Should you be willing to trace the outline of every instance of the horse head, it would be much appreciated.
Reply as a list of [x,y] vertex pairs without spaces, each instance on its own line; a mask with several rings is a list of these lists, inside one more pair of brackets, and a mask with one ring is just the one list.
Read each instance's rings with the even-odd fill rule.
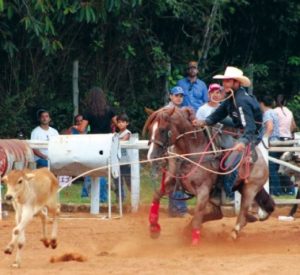
[[167,108],[162,108],[156,111],[150,115],[145,124],[143,132],[144,134],[147,130],[150,136],[149,143],[150,146],[147,157],[149,160],[163,156],[167,151],[168,147],[174,145],[177,141],[178,136],[186,131],[186,127],[187,123],[190,127],[192,127],[189,120],[190,114],[187,110],[181,110],[177,107]]

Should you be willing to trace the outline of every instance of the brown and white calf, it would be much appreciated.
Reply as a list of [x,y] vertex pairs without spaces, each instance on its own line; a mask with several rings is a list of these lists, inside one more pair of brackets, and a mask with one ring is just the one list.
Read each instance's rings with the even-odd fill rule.
[[[16,213],[15,217],[16,221],[16,225],[12,232],[12,238],[4,251],[7,254],[11,254],[15,246],[17,249],[15,263],[12,265],[19,268],[21,259],[20,252],[25,242],[25,228],[32,218],[36,215],[40,216],[42,221],[42,238],[41,240],[47,248],[50,244],[53,249],[57,247],[57,222],[59,211],[58,197],[57,193],[58,189],[58,182],[55,176],[46,168],[40,168],[42,169],[30,170],[14,170],[4,177],[3,177],[2,182],[7,185],[7,191],[5,196],[5,200],[12,201]],[[51,240],[48,240],[47,236],[46,223],[47,213],[51,214],[53,217]]]

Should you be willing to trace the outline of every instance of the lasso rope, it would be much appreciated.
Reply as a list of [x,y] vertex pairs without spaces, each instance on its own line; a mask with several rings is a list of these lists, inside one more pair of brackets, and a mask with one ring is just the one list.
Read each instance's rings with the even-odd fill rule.
[[229,171],[225,172],[220,172],[212,170],[202,165],[201,164],[194,161],[182,155],[171,152],[170,153],[177,157],[181,158],[188,161],[198,167],[209,172],[219,175],[226,175],[231,173],[237,169],[238,169],[241,164],[243,160],[244,152],[243,152],[241,160],[238,163],[234,168]]
[[[170,156],[167,156],[156,158],[149,160],[145,160],[130,162],[119,164],[120,163],[98,167],[87,171],[73,178],[69,181],[63,186],[60,187],[57,192],[61,192],[63,189],[67,187],[76,180],[91,173],[101,170],[110,168],[111,167],[122,165],[141,164],[150,162],[161,161],[163,160],[176,158],[180,156],[182,158],[190,156],[206,155],[215,153],[215,151],[207,151],[205,152],[199,152],[184,154],[178,155],[180,154],[174,154]],[[223,149],[217,150],[217,153],[232,151],[231,147],[230,149]],[[209,168],[207,168],[199,164],[198,165],[199,167],[207,169]],[[217,172],[209,169],[212,173],[216,173]],[[235,170],[230,171],[231,172]]]

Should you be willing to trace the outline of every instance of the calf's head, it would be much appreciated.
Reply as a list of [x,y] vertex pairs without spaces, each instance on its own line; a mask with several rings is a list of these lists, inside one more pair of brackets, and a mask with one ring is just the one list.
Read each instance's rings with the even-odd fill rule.
[[35,176],[31,173],[24,170],[13,170],[7,175],[2,178],[2,182],[7,185],[7,191],[5,195],[5,199],[10,201],[11,200],[20,200],[20,199],[26,192],[29,181]]

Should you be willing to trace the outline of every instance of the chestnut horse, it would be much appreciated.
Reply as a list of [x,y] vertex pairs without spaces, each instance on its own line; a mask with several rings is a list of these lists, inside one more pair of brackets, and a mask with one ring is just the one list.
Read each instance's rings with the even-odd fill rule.
[[[197,201],[192,222],[192,244],[197,244],[200,239],[200,229],[203,222],[204,211],[209,200],[210,193],[217,179],[217,174],[208,170],[218,171],[220,164],[220,157],[212,155],[193,156],[188,158],[194,161],[200,158],[201,165],[208,169],[202,169],[186,161],[183,161],[176,165],[176,160],[168,159],[168,171],[163,186],[155,192],[150,210],[149,220],[150,224],[150,230],[152,237],[160,235],[160,226],[158,222],[160,200],[163,195],[172,191],[176,182],[175,177],[180,178],[182,188],[187,192],[195,196]],[[149,142],[148,160],[152,160],[167,155],[168,149],[172,148],[172,151],[178,154],[185,154],[208,151],[210,139],[202,131],[196,130],[192,124],[193,114],[189,109],[180,109],[176,107],[170,108],[165,107],[158,110],[151,114],[147,120],[144,127],[144,133],[148,130],[150,139]],[[266,211],[268,215],[274,210],[274,202],[264,189],[263,186],[268,178],[268,167],[260,151],[256,148],[258,158],[255,163],[251,166],[247,181],[238,179],[239,184],[238,189],[242,195],[240,212],[237,218],[236,224],[232,232],[232,237],[236,239],[240,231],[247,223],[247,217],[249,209],[255,199],[261,208]]]

